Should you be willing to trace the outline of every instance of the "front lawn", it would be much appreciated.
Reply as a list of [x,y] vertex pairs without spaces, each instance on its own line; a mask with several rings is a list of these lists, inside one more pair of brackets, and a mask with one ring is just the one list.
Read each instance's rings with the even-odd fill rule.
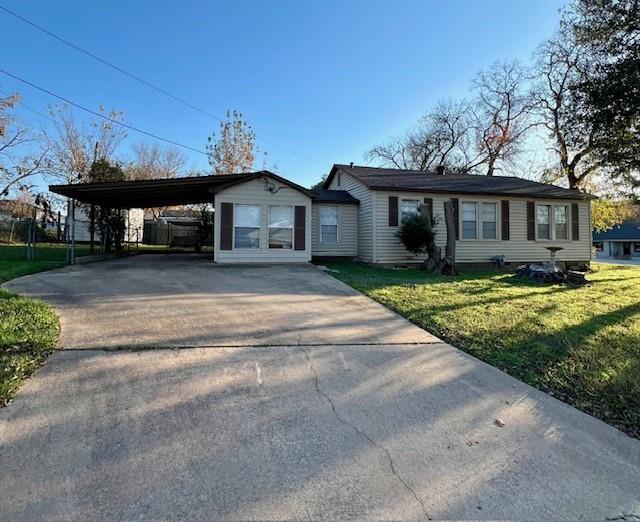
[[[45,361],[47,356],[56,348],[60,330],[58,317],[50,306],[40,301],[24,298],[10,292],[0,289],[0,406],[6,405],[22,382],[27,378]],[[63,250],[57,246],[47,249],[42,248],[37,254],[35,261],[26,261],[19,253],[19,247],[3,245],[0,248],[0,283],[28,274],[59,267],[64,265]]]
[[596,265],[597,272],[589,275],[590,286],[575,289],[563,286],[543,286],[514,278],[510,273],[470,272],[454,277],[432,276],[415,269],[386,269],[355,263],[330,263],[334,276],[457,347],[633,435],[640,439],[640,267],[628,266]]

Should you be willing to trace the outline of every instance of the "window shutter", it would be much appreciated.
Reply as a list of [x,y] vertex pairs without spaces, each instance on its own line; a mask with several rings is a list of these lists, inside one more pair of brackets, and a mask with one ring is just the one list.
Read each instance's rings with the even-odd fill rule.
[[306,250],[306,206],[295,206],[294,217],[294,250]]
[[433,212],[433,199],[431,198],[424,198],[423,202],[427,210],[428,215],[430,216],[431,222],[433,224],[434,215]]
[[455,224],[455,236],[456,240],[460,239],[460,233],[459,226],[460,222],[459,215],[459,199],[457,198],[451,198],[451,200],[454,212]]
[[220,250],[232,250],[233,242],[233,203],[221,203],[220,212]]
[[502,240],[510,240],[510,217],[509,213],[510,209],[509,202],[508,200],[501,200],[501,222],[502,236]]
[[579,234],[579,206],[576,202],[571,205],[571,213],[572,233],[572,237],[571,235],[573,241],[577,241],[580,239]]
[[388,196],[388,226],[398,226],[398,197],[392,196]]
[[527,203],[527,240],[535,240],[535,202],[529,201]]

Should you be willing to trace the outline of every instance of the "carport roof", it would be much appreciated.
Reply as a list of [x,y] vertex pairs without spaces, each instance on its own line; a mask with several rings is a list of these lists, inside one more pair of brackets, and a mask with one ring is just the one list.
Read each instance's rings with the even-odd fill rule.
[[85,183],[49,186],[49,191],[86,203],[90,203],[111,208],[148,208],[186,204],[211,202],[214,194],[230,186],[266,176],[289,186],[313,198],[313,193],[309,190],[269,171],[260,171],[253,173],[243,173],[227,175],[198,176],[169,179],[90,183]]

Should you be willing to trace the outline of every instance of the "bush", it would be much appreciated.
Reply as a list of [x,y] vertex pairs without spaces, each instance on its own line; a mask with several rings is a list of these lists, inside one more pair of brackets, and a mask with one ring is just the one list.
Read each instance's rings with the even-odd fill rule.
[[416,213],[404,218],[400,226],[396,236],[401,242],[407,250],[413,254],[423,254],[428,252],[428,247],[435,239],[435,233],[433,229],[431,221],[427,216],[422,213]]

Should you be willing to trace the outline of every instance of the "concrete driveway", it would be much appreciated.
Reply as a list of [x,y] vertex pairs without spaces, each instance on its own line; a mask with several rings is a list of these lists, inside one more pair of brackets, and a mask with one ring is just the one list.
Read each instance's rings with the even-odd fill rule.
[[300,344],[396,343],[432,342],[438,339],[310,265],[239,266],[215,266],[207,257],[183,255],[145,255],[115,261],[75,266],[16,279],[5,285],[7,289],[27,296],[38,297],[54,305],[60,311],[62,326],[62,347],[67,348],[96,348],[122,346],[242,346]]
[[[640,515],[640,442],[562,403],[437,340],[312,267],[216,268],[201,260],[143,258],[67,269],[17,280],[10,286],[53,301],[63,314],[65,342],[84,348],[101,343],[76,332],[75,313],[85,328],[106,328],[119,338],[114,344],[204,344],[197,348],[131,351],[65,350],[54,355],[0,415],[0,520],[64,519],[119,520],[146,519],[499,519],[607,519]],[[198,330],[192,319],[179,320],[192,293],[209,328],[229,326],[224,333]],[[157,335],[135,308],[142,303],[148,315],[160,307],[172,332]],[[127,334],[101,318],[100,309],[110,317],[134,317],[143,335]],[[245,333],[234,312],[224,316],[225,301],[249,323],[267,313],[272,319]],[[147,280],[159,277],[158,287],[149,288]],[[94,278],[90,288],[77,282]]]

